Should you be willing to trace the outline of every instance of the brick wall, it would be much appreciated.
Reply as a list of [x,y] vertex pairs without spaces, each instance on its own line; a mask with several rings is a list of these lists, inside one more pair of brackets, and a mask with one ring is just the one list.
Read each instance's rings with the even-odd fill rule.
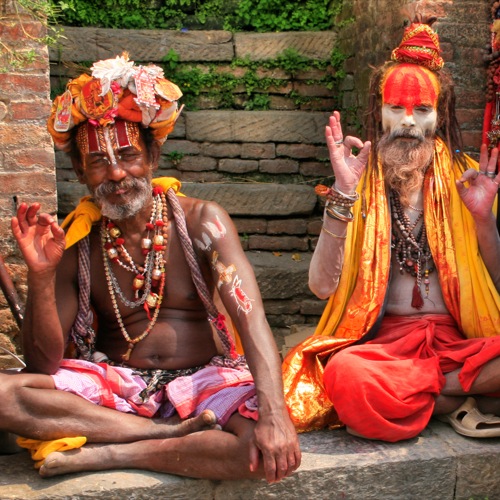
[[[23,202],[40,202],[46,211],[55,214],[57,209],[56,184],[54,154],[49,134],[46,132],[45,123],[50,107],[49,95],[50,85],[47,47],[36,40],[45,34],[43,25],[21,11],[13,2],[2,0],[0,4],[0,36],[2,44],[0,55],[0,232],[0,253],[23,301],[25,297],[25,268],[10,230],[10,219],[14,215],[16,204]],[[0,346],[12,349],[18,342],[18,329],[2,294],[0,294]],[[26,57],[33,61],[26,63]]]

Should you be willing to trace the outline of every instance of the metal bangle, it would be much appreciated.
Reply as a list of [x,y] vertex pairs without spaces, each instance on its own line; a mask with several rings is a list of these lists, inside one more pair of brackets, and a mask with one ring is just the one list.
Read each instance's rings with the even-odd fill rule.
[[353,193],[355,194],[349,195],[344,193],[337,188],[335,184],[333,184],[331,188],[334,191],[345,198],[352,201],[357,201],[359,198],[359,193],[357,192]]
[[342,235],[344,236],[338,235],[337,235],[327,229],[323,226],[321,230],[322,231],[323,231],[332,237],[340,239],[346,239],[347,237],[347,235]]
[[355,219],[354,218],[353,214],[349,211],[346,213],[342,213],[341,208],[336,206],[335,207],[330,204],[325,210],[326,215],[331,218],[345,222],[351,222]]

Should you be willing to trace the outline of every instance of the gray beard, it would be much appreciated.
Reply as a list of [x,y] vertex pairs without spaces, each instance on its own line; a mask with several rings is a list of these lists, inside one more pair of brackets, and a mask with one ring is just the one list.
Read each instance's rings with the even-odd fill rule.
[[[144,177],[142,178],[132,178],[119,183],[111,182],[104,183],[98,186],[93,192],[93,196],[96,203],[100,208],[103,216],[115,221],[119,221],[136,216],[152,199],[152,195],[150,179]],[[128,204],[119,205],[111,203],[107,200],[106,196],[122,188],[133,189],[137,193]]]

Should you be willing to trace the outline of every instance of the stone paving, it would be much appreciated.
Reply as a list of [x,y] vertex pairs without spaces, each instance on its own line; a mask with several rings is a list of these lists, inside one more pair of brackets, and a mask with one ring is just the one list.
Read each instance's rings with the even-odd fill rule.
[[349,435],[343,430],[310,432],[300,436],[303,453],[303,463],[295,475],[275,485],[269,485],[262,481],[214,481],[187,479],[171,475],[132,470],[72,474],[57,478],[41,479],[33,467],[27,452],[0,457],[0,499],[46,500],[79,499],[158,499],[215,500],[286,499],[425,500],[500,500],[500,438],[488,439],[473,439],[460,436],[444,423],[433,421],[418,438],[394,444],[366,440]]

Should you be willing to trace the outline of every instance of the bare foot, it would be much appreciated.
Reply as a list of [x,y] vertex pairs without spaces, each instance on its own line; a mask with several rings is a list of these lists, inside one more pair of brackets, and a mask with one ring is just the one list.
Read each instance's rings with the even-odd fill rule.
[[[137,468],[137,462],[128,463],[127,445],[134,445],[136,443],[88,444],[80,448],[62,452],[57,451],[49,454],[40,468],[38,473],[43,477],[48,477],[77,472],[106,470],[120,468]],[[196,432],[216,429],[220,431],[221,427],[217,423],[216,415],[210,410],[205,410],[199,415],[189,419],[181,420],[177,417],[154,421],[163,428],[159,431],[160,439],[182,437]]]
[[63,452],[53,452],[48,455],[39,470],[39,475],[45,478],[71,473],[85,471],[96,471],[109,469],[112,455],[111,448],[121,445],[113,445],[90,444],[78,449],[75,449]]
[[213,411],[208,409],[201,412],[198,416],[183,420],[181,420],[177,415],[168,419],[154,420],[157,425],[161,426],[161,429],[158,429],[160,435],[157,437],[166,438],[181,437],[198,431],[214,429],[221,429],[217,424],[217,419]]

